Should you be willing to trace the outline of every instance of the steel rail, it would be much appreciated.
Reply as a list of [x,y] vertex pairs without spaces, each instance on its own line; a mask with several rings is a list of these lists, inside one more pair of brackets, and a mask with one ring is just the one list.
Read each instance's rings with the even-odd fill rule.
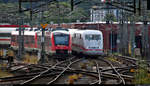
[[123,77],[122,79],[122,75],[121,77],[120,73],[118,73],[118,72],[111,63],[107,60],[101,58],[101,60],[102,60],[109,64],[112,68],[117,74],[121,80],[124,85],[125,85],[125,81]]
[[96,65],[96,67],[98,74],[99,77],[98,84],[101,84],[102,80],[101,82],[101,73],[99,69],[99,65],[98,65],[97,61],[95,61]]
[[[124,67],[119,67],[114,69],[119,70],[123,70],[121,69],[127,70],[133,68],[137,68],[137,66],[128,66]],[[113,70],[112,67],[111,69],[107,69],[101,70],[101,72],[105,72],[108,71]]]
[[82,59],[78,59],[74,61],[69,64],[62,72],[51,81],[46,84],[50,84],[57,80],[69,67],[70,69],[70,67],[72,64],[77,62],[81,60]]
[[96,84],[100,81],[96,81],[92,83],[89,84],[91,85]]
[[[88,71],[84,70],[82,70],[72,69],[72,68],[65,71],[67,72],[80,73],[84,73],[97,75],[99,74],[96,72]],[[118,79],[118,75],[116,74],[114,74],[106,72],[101,72],[101,75],[102,77],[115,78],[117,77]],[[131,76],[125,75],[119,74],[127,80],[130,79],[130,80],[134,78]],[[54,71],[62,71],[62,69],[61,69],[55,68],[57,69],[51,69]]]
[[[61,64],[69,60],[61,61],[61,62],[57,63],[56,64],[50,68],[42,72],[40,74],[20,84],[25,84],[28,83],[36,79],[37,78],[40,77],[43,74],[49,71],[49,70],[51,70],[52,68],[55,68],[57,65]],[[71,58],[72,60],[74,57]],[[70,59],[69,59],[70,60]]]
[[[34,74],[21,75],[13,77],[0,78],[0,82],[17,81],[20,80],[24,80],[32,78],[36,75],[38,74],[36,73]],[[69,69],[68,71],[67,69],[65,73],[67,74],[70,73],[79,73],[94,77],[98,79],[97,73],[98,74],[97,72],[93,72],[82,70],[77,70]],[[53,72],[49,73],[51,74],[46,74],[39,76],[41,77],[50,76],[54,76],[60,74],[60,72],[63,70],[61,69],[56,68],[52,70],[56,72],[55,73]],[[106,73],[108,72],[102,72],[102,75],[101,76],[105,78],[119,79],[118,78],[116,74]],[[122,75],[120,76],[125,77],[123,78],[130,81],[134,78],[133,77],[126,75]],[[98,81],[97,82],[98,84]]]

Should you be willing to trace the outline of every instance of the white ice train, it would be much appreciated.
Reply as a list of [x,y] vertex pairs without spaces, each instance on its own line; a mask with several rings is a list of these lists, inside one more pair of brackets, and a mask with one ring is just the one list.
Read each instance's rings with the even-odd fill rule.
[[103,35],[101,31],[97,30],[83,30],[73,29],[71,30],[71,29],[69,30],[72,35],[72,53],[82,54],[87,55],[95,55],[95,56],[99,55],[103,55]]

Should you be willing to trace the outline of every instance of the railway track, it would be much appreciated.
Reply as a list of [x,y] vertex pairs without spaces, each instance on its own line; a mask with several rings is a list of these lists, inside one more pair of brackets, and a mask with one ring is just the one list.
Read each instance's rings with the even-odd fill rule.
[[78,59],[72,62],[68,65],[67,66],[64,70],[51,81],[46,84],[50,84],[57,80],[67,69],[69,69],[70,66],[74,63],[79,61],[80,60],[82,59]]
[[125,80],[124,79],[121,75],[111,63],[111,62],[105,59],[101,58],[101,60],[102,60],[109,64],[114,71],[118,76],[118,78],[123,82],[121,83],[125,84]]
[[37,75],[30,79],[20,84],[26,84],[38,78],[39,77],[43,74],[56,67],[56,66],[66,62],[69,61],[75,57],[73,57],[68,60],[62,61],[57,63],[51,67]]
[[[73,74],[81,74],[85,77],[82,77],[83,80],[79,80],[81,85],[82,81],[87,80],[84,78],[89,77],[91,77],[93,80],[88,83],[91,84],[104,84],[105,80],[113,79],[118,80],[120,81],[116,83],[118,84],[122,84],[120,83],[126,84],[126,81],[131,81],[133,80],[133,76],[127,75],[122,74],[123,71],[127,72],[129,71],[124,71],[128,69],[129,70],[132,68],[136,68],[136,66],[135,65],[124,67],[114,67],[111,62],[110,62],[103,58],[92,59],[90,58],[78,58],[75,56],[74,56],[69,59],[68,59],[61,61],[56,61],[56,63],[54,64],[47,63],[45,64],[41,64],[33,65],[35,64],[26,65],[19,67],[15,69],[11,70],[11,72],[15,72],[24,71],[23,73],[12,77],[0,78],[0,83],[10,82],[17,81],[21,81],[17,84],[33,84],[43,80],[43,84],[50,84],[61,83],[58,81],[62,81],[65,76],[66,81],[67,79],[66,77],[70,76]],[[94,62],[94,63],[91,68],[95,67],[96,68],[95,70],[97,71],[93,71],[93,68],[92,70],[87,68],[88,69],[83,69],[78,66],[82,63],[85,63],[84,60],[88,60],[85,62],[90,62],[90,61]],[[27,72],[24,70],[28,69],[31,70]],[[109,67],[108,69],[104,69],[105,67]],[[109,71],[113,71],[114,72],[109,72]],[[76,82],[78,81],[77,79]],[[85,84],[87,84],[86,82]],[[36,71],[38,72],[35,72]]]

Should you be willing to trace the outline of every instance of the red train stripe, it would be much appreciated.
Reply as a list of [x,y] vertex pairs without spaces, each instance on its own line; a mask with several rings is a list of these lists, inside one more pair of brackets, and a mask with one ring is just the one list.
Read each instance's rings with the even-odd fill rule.
[[55,48],[54,37],[52,32],[51,37],[51,43],[52,43],[51,47],[52,51],[57,50]]
[[69,49],[67,50],[71,51],[72,50],[71,46],[72,42],[72,38],[70,34],[69,37]]
[[0,41],[10,41],[12,39],[0,39]]
[[[19,25],[0,25],[0,27],[19,27]],[[21,27],[30,27],[27,25],[21,25]]]
[[80,45],[74,44],[71,45],[77,47],[78,47],[84,50],[85,51],[103,51],[105,49],[87,49]]
[[37,33],[35,33],[35,48],[37,48],[37,42],[38,44],[37,39]]

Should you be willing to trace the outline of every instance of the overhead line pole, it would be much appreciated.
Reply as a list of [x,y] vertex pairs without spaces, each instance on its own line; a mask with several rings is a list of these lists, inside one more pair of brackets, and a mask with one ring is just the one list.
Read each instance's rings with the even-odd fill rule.
[[32,18],[33,15],[32,14],[33,10],[32,12],[32,0],[30,2],[30,10],[31,8],[30,13],[30,23],[31,29],[33,29]]
[[22,27],[23,23],[22,19],[22,15],[21,2],[23,0],[19,0],[19,18],[20,16],[19,21],[19,36],[17,40],[18,40],[19,47],[18,50],[18,54],[17,59],[20,60],[22,59],[23,46],[22,43],[23,45],[22,41],[23,43],[22,36]]
[[61,23],[60,19],[61,21],[60,17],[61,19],[60,14],[60,8],[59,3],[60,2],[56,1],[57,4],[56,4],[58,11],[58,13],[57,17],[58,15],[57,23],[58,21],[58,26],[60,26],[60,21]]

